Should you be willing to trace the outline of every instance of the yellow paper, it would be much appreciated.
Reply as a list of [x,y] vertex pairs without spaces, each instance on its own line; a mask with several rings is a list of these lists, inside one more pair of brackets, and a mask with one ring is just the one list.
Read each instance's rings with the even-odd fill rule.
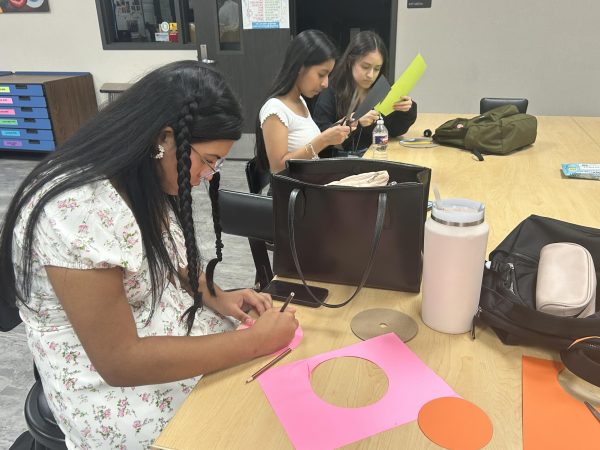
[[393,105],[403,97],[408,95],[426,70],[427,66],[421,54],[419,52],[408,67],[396,81],[383,101],[376,105],[374,109],[386,116],[393,111]]

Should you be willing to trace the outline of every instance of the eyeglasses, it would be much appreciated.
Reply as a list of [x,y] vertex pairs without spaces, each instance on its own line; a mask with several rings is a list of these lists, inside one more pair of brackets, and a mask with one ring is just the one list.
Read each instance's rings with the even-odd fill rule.
[[225,161],[225,158],[218,158],[214,163],[210,163],[204,156],[191,145],[190,146],[191,148],[208,168],[210,171],[210,173],[206,175],[201,176],[211,176],[215,174],[220,171]]

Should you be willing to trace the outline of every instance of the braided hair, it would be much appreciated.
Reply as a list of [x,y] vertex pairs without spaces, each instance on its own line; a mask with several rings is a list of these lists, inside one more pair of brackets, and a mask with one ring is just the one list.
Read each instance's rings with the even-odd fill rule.
[[199,289],[200,256],[197,245],[192,210],[192,202],[190,172],[191,166],[190,153],[191,149],[190,142],[191,134],[190,130],[193,126],[194,116],[198,114],[198,105],[193,98],[188,104],[184,104],[177,125],[178,132],[175,136],[177,145],[176,153],[178,178],[178,215],[184,235],[187,260],[188,279],[193,297],[193,305],[187,309],[182,318],[187,317],[188,335],[193,325],[196,311],[202,306],[202,295]]
[[216,173],[211,180],[209,186],[209,196],[211,203],[214,230],[216,238],[215,244],[216,258],[212,259],[207,265],[206,272],[207,288],[213,297],[215,294],[213,279],[214,270],[217,263],[222,261],[222,249],[224,246],[222,242],[221,235],[222,231],[220,223],[220,219],[218,197],[220,178],[220,173]]
[[[190,143],[220,140],[236,140],[241,137],[242,115],[239,103],[219,72],[197,61],[173,62],[148,73],[115,100],[104,107],[69,139],[37,165],[23,181],[14,196],[5,215],[0,235],[0,300],[13,308],[17,302],[27,305],[31,290],[33,237],[37,222],[45,206],[53,198],[67,191],[101,180],[110,180],[126,199],[139,227],[150,274],[152,297],[151,315],[168,279],[177,276],[177,270],[170,256],[163,234],[168,229],[168,212],[173,210],[183,230],[188,262],[188,274],[194,297],[194,304],[187,312],[188,335],[191,330],[196,312],[202,305],[202,297],[199,291],[200,255],[195,238],[190,179]],[[156,155],[156,143],[164,127],[171,127],[174,133],[179,187],[177,196],[170,196],[164,192],[161,181],[162,173],[152,156]],[[37,193],[38,197],[26,223],[21,262],[13,261],[13,232],[22,211]],[[214,177],[211,199],[217,235],[217,260],[222,260],[217,201],[218,177]],[[212,278],[215,263],[209,264],[211,271],[208,277],[210,292],[214,293]],[[17,281],[15,265],[22,268]],[[173,237],[169,236],[167,240],[173,242]]]
[[[178,194],[178,215],[185,239],[188,277],[193,295],[193,305],[186,310],[182,318],[186,318],[189,335],[197,312],[203,305],[202,294],[199,289],[200,257],[196,241],[196,237],[192,211],[192,201],[190,177],[191,162],[190,157],[192,135],[190,131],[193,127],[194,119],[199,113],[199,102],[193,98],[189,103],[183,106],[177,126],[178,132],[176,136],[177,148]],[[214,271],[218,262],[222,261],[222,252],[223,244],[221,238],[221,229],[219,216],[218,195],[220,173],[216,172],[209,183],[209,192],[213,221],[213,225],[216,237],[216,258],[209,261],[206,270],[206,279],[207,287],[211,295],[217,295],[214,286]]]

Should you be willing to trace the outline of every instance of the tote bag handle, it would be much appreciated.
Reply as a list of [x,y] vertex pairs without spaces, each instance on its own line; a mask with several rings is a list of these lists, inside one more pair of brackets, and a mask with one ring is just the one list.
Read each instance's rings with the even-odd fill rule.
[[562,361],[569,370],[579,377],[590,383],[600,387],[600,336],[590,336],[575,340],[568,348],[561,351],[560,356]]
[[298,259],[295,238],[295,208],[298,195],[300,192],[300,188],[296,188],[291,191],[288,203],[288,228],[290,239],[291,252],[297,272],[309,294],[320,305],[331,308],[338,308],[346,305],[360,292],[369,276],[373,266],[375,254],[378,247],[384,223],[387,200],[387,194],[383,192],[378,194],[378,207],[375,227],[370,254],[360,282],[357,286],[355,291],[348,299],[341,303],[337,304],[332,304],[324,302],[317,298],[311,290],[306,281]]

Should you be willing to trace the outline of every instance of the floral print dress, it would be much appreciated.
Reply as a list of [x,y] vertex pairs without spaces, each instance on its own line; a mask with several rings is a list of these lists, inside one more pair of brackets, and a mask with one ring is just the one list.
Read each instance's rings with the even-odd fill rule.
[[[49,201],[42,211],[34,233],[31,295],[27,307],[20,304],[20,314],[26,327],[28,342],[41,378],[48,402],[56,420],[65,435],[67,448],[96,449],[112,448],[123,449],[147,448],[156,438],[196,384],[200,377],[164,384],[122,388],[109,386],[93,367],[51,286],[44,269],[46,265],[77,269],[122,267],[124,288],[136,323],[139,336],[186,335],[186,325],[179,319],[193,301],[187,292],[165,280],[164,291],[155,308],[154,314],[150,315],[152,300],[149,270],[142,243],[141,233],[130,209],[107,179],[65,192]],[[234,329],[232,322],[204,306],[195,319],[192,335],[205,335]],[[23,210],[14,231],[14,257],[16,276],[20,276],[22,269],[20,265],[27,219],[41,194],[39,192]],[[171,217],[171,231],[175,245],[170,245],[165,233],[165,239],[173,262],[184,268],[186,264],[184,238],[175,218]]]

